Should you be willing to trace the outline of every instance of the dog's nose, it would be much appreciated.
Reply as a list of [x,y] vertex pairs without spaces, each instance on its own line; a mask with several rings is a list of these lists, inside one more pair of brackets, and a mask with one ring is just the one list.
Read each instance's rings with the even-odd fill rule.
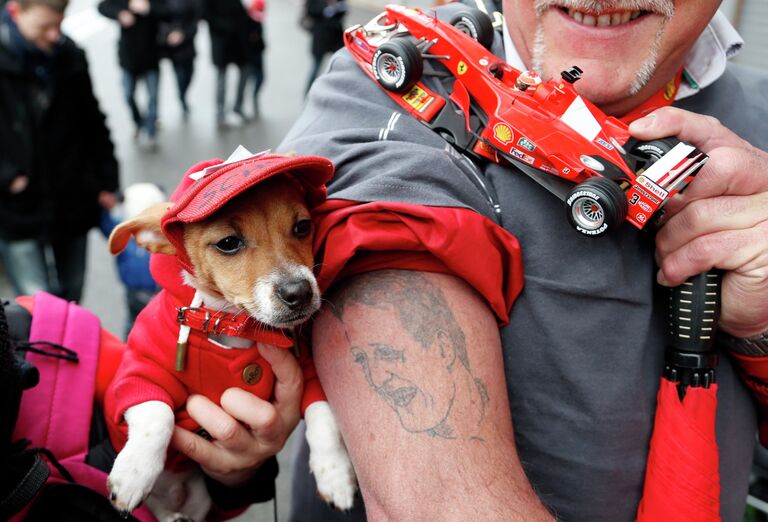
[[312,297],[312,289],[310,283],[305,279],[288,282],[279,286],[277,290],[277,294],[279,298],[285,305],[294,310],[306,306],[310,301]]

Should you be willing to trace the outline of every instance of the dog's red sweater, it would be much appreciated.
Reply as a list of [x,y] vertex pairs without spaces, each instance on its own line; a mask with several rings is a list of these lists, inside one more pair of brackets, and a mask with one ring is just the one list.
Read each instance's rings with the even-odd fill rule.
[[[176,308],[190,305],[195,290],[183,284],[180,267],[173,256],[156,254],[152,256],[151,268],[153,276],[163,289],[139,315],[128,339],[128,347],[115,376],[107,390],[105,400],[105,411],[112,443],[117,452],[121,450],[127,438],[127,425],[123,417],[126,410],[132,406],[148,401],[155,400],[167,403],[176,413],[177,424],[193,431],[199,428],[186,413],[185,404],[190,393],[202,394],[218,404],[222,393],[230,387],[240,387],[267,401],[272,397],[275,376],[268,362],[262,358],[255,345],[247,349],[227,349],[210,342],[205,334],[194,330],[190,332],[185,370],[175,371],[176,348],[180,325],[176,320]],[[302,348],[299,359],[304,378],[304,390],[302,404],[302,415],[308,404],[325,399],[307,348]],[[253,363],[261,367],[261,378],[253,384],[246,384],[242,376],[245,368]],[[286,346],[293,342],[286,337]]]

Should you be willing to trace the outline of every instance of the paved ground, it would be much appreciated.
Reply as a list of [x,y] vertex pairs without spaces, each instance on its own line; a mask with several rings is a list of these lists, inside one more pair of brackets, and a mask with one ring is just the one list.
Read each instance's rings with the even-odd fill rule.
[[[118,30],[116,23],[101,17],[96,10],[97,0],[72,0],[65,21],[65,31],[86,49],[96,94],[107,117],[121,168],[122,185],[143,181],[151,181],[172,189],[189,166],[203,159],[228,156],[240,143],[255,152],[275,146],[287,131],[301,109],[306,78],[310,67],[309,37],[298,25],[303,0],[274,0],[269,2],[265,29],[267,42],[266,61],[266,79],[261,95],[261,117],[245,126],[223,132],[217,131],[215,124],[214,102],[215,74],[210,62],[210,51],[207,27],[201,24],[197,40],[198,55],[195,74],[189,93],[192,112],[188,121],[184,121],[176,96],[175,78],[168,62],[162,65],[161,78],[159,150],[153,154],[139,149],[133,139],[133,125],[122,95],[116,49]],[[113,259],[107,253],[105,240],[94,230],[90,237],[87,276],[83,305],[98,314],[105,327],[116,333],[121,333],[126,314],[122,289],[118,281]],[[292,438],[279,457],[282,469],[278,485],[278,520],[287,520],[289,500],[288,482],[290,453],[294,443]],[[349,24],[367,21],[379,10],[369,1],[356,3],[346,19]],[[252,507],[240,520],[273,520],[273,506],[269,505]],[[12,296],[7,281],[0,270],[0,296]],[[234,87],[235,71],[230,70],[230,87]]]

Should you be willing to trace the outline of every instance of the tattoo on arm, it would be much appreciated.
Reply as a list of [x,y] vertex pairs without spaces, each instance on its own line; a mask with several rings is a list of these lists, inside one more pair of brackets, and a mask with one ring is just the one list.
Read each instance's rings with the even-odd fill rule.
[[[332,312],[344,326],[354,362],[358,364],[369,386],[398,416],[402,428],[411,433],[425,433],[432,437],[478,439],[488,400],[486,385],[473,375],[468,355],[464,330],[457,321],[441,289],[421,273],[405,271],[380,271],[352,279],[339,287],[329,298],[333,303]],[[364,326],[364,319],[374,309],[379,324],[372,328]]]

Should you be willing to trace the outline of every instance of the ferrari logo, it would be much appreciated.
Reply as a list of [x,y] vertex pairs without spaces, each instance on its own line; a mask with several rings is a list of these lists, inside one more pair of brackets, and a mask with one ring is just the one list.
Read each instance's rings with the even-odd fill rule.
[[457,73],[458,75],[462,75],[466,73],[468,69],[468,67],[466,63],[460,60],[457,66]]

